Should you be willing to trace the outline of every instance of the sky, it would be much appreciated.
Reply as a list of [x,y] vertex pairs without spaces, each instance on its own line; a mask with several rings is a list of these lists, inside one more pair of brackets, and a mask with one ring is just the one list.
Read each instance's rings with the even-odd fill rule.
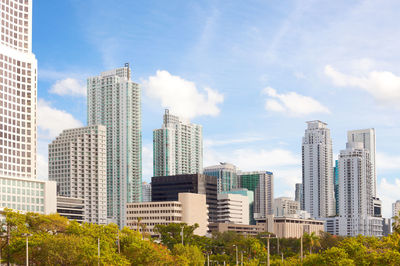
[[40,179],[47,179],[47,145],[64,129],[86,125],[86,78],[130,63],[134,81],[142,85],[143,180],[149,181],[152,174],[152,131],[161,126],[164,109],[169,108],[171,113],[182,116],[203,126],[204,166],[216,165],[220,162],[231,162],[244,171],[274,171],[275,196],[294,196],[295,183],[301,182],[301,144],[307,120],[321,120],[329,124],[333,141],[334,159],[345,147],[347,130],[375,128],[377,136],[377,192],[383,203],[384,217],[391,217],[391,204],[400,198],[400,40],[399,0],[330,1],[326,0],[269,1],[261,0],[236,1],[198,0],[175,1],[85,0],[43,1],[35,0],[33,6],[33,49],[38,61],[38,174]]

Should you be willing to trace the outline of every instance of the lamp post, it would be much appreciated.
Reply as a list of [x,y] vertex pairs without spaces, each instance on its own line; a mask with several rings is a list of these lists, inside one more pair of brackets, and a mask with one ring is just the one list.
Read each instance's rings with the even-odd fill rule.
[[25,233],[21,236],[25,236],[26,238],[26,266],[30,265],[29,264],[29,242],[28,238],[33,235],[31,234]]
[[237,245],[233,245],[234,248],[235,246],[236,252],[236,266],[238,266],[238,249]]
[[[5,244],[0,247],[0,266],[2,262],[2,253],[3,249],[7,243],[7,241]],[[6,232],[2,232],[1,234],[0,232],[0,236],[1,238],[5,237],[8,237],[8,234]]]
[[100,265],[100,237],[98,237],[98,265]]
[[181,230],[181,240],[183,246],[184,244],[184,225],[182,225]]

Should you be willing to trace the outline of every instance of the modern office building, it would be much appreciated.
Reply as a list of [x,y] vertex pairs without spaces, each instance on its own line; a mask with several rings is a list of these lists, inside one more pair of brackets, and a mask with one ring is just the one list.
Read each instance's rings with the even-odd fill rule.
[[141,202],[141,196],[142,173],[141,164],[142,160],[141,155],[141,91],[139,85],[131,80],[131,70],[128,63],[123,67],[104,72],[97,76],[88,78],[87,83],[87,106],[88,113],[87,117],[88,125],[105,125],[107,129],[107,214],[109,218],[115,222],[121,227],[125,226],[126,203],[131,202]]
[[193,124],[186,120],[170,114],[168,108],[164,114],[162,127],[153,131],[153,176],[164,176],[184,174],[189,174],[202,173],[203,167],[203,154],[202,131],[202,127],[199,125]]
[[334,184],[335,202],[335,211],[338,216],[339,212],[339,176],[339,171],[338,160],[335,160],[335,165],[333,169],[334,180]]
[[142,182],[142,202],[150,202],[151,200],[151,184],[150,184],[146,182]]
[[220,192],[224,194],[224,193],[237,194],[245,196],[248,198],[249,208],[249,224],[251,225],[255,225],[256,223],[255,219],[254,218],[254,192],[244,188],[238,188],[240,189],[235,189],[228,191],[227,191]]
[[298,201],[300,204],[300,209],[303,210],[304,208],[302,207],[303,197],[303,190],[302,183],[296,183],[295,186],[295,201]]
[[400,216],[400,200],[395,201],[397,202],[392,203],[392,217],[398,216],[399,218]]
[[370,129],[352,130],[347,132],[347,138],[348,136],[347,142],[360,142],[363,144],[363,148],[368,150],[370,155],[371,167],[372,174],[373,178],[372,185],[372,192],[374,197],[377,197],[376,190],[377,177],[376,170],[376,140],[375,129],[373,128],[368,128]]
[[201,174],[183,174],[185,175],[164,176],[156,177],[152,177],[152,202],[167,201],[178,201],[178,194],[185,192],[201,194],[205,194],[208,207],[209,222],[217,222],[217,182],[216,177],[208,176]]
[[332,161],[332,142],[329,130],[326,123],[317,120],[307,122],[307,127],[302,142],[302,166],[303,202],[304,210],[310,213],[312,217],[328,217],[336,215],[335,214],[334,183]]
[[274,217],[274,233],[277,237],[282,238],[299,238],[305,233],[310,234],[314,232],[318,235],[324,230],[324,226],[325,222],[322,220],[306,219],[286,217]]
[[57,213],[64,217],[68,218],[70,220],[74,220],[78,222],[79,223],[85,222],[85,203],[84,199],[67,197],[59,196],[57,196]]
[[254,192],[254,218],[257,222],[257,220],[262,220],[266,219],[268,215],[273,215],[273,198],[274,200],[273,191],[273,173],[266,171],[257,171],[253,172],[238,172],[238,179],[240,187],[247,189]]
[[[205,236],[208,230],[208,211],[206,201],[206,195],[202,194],[188,193],[178,193],[178,201],[149,202],[133,203],[127,203],[127,225],[131,228],[143,232],[148,233],[152,236],[157,236],[158,234],[154,229],[155,225],[167,225],[171,223],[185,223],[189,225],[194,225],[196,222],[199,226],[194,232],[195,234]],[[141,218],[140,222],[137,218]]]
[[249,224],[249,206],[248,197],[244,195],[239,194],[225,193],[219,193],[218,196],[218,208],[217,213],[218,217],[217,219],[218,223],[223,223],[244,224]]
[[84,217],[84,221],[90,223],[103,224],[107,224],[107,180],[106,127],[102,125],[96,125],[84,127],[64,130],[56,139],[49,144],[49,180],[57,181],[57,194],[60,196],[84,199],[85,203]]
[[55,182],[36,180],[37,175],[36,171],[37,115],[37,61],[32,51],[32,1],[9,0],[1,2],[0,9],[0,103],[0,183],[1,189],[0,206],[24,212],[36,212],[46,214],[56,212],[56,186]]
[[218,194],[219,193],[226,191],[230,191],[238,188],[237,169],[235,165],[228,163],[222,163],[222,162],[218,165],[206,167],[203,170],[204,175],[213,176],[217,177]]
[[289,217],[296,214],[300,209],[300,203],[288,197],[279,197],[274,199],[274,216],[277,217]]
[[373,195],[373,171],[370,157],[369,150],[364,148],[363,142],[351,142],[346,144],[346,150],[341,151],[339,157],[339,200],[340,204],[339,209],[339,234],[346,236],[356,236],[360,234],[368,236],[382,236],[382,220],[379,213],[375,213],[375,208],[380,208],[381,203],[376,201]]

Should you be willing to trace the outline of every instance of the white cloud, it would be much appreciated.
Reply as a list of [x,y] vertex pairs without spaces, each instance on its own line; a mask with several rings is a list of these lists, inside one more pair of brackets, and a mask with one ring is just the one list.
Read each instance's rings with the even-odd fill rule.
[[249,143],[251,142],[260,141],[264,139],[265,138],[257,137],[242,137],[244,138],[225,139],[221,140],[205,139],[203,141],[203,145],[208,147],[221,146],[235,144]]
[[383,172],[393,170],[400,170],[400,156],[395,156],[389,155],[385,153],[379,152],[377,152],[376,157],[376,162],[378,169],[379,172]]
[[38,118],[39,138],[43,138],[52,139],[54,138],[65,129],[72,128],[80,127],[83,125],[82,122],[74,118],[72,115],[65,111],[57,109],[51,106],[50,103],[42,99],[39,99],[38,106]]
[[49,92],[52,93],[60,95],[83,96],[86,96],[86,85],[84,84],[80,81],[76,79],[72,78],[66,78],[61,80],[57,80],[52,86]]
[[151,178],[153,175],[153,154],[152,143],[142,144],[142,171],[143,181],[146,181],[151,182]]
[[316,113],[330,113],[329,109],[314,99],[310,97],[301,95],[295,92],[291,92],[284,94],[279,94],[274,88],[268,87],[263,90],[263,93],[271,97],[267,99],[265,105],[265,109],[268,111],[278,112],[285,113],[291,116],[302,116],[311,114]]
[[363,75],[358,76],[348,75],[338,71],[328,64],[325,68],[325,74],[330,77],[333,82],[336,86],[343,87],[354,87],[359,88],[364,90],[373,96],[375,100],[382,104],[391,104],[397,106],[400,102],[400,77],[388,71],[371,71]]
[[219,114],[220,110],[218,104],[222,103],[224,99],[223,95],[216,91],[209,88],[204,88],[204,91],[199,91],[195,83],[185,80],[178,76],[175,76],[164,70],[158,70],[155,76],[151,76],[142,83],[147,93],[150,97],[161,101],[162,108],[169,108],[173,114],[187,118],[192,118],[197,116],[206,115],[215,116]]
[[399,193],[400,189],[400,179],[396,178],[393,183],[389,183],[387,179],[382,177],[381,181],[378,186],[378,196],[382,201],[382,209],[383,217],[388,217],[386,218],[392,217],[392,205],[395,201],[400,199]]

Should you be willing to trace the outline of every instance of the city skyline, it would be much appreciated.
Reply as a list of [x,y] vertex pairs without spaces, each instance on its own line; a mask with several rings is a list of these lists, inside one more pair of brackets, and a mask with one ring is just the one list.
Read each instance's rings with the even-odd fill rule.
[[[294,185],[301,181],[301,142],[305,121],[319,119],[327,123],[332,133],[334,160],[346,142],[346,132],[355,129],[375,128],[377,141],[377,196],[383,200],[385,218],[391,216],[391,204],[398,199],[396,191],[400,189],[400,146],[396,137],[400,132],[400,128],[396,121],[400,111],[393,105],[399,102],[398,73],[396,60],[399,56],[397,39],[392,39],[398,32],[395,11],[399,4],[393,1],[377,1],[348,3],[344,1],[336,1],[325,6],[317,3],[295,1],[273,5],[252,1],[251,5],[235,3],[225,6],[203,2],[202,5],[191,2],[181,5],[173,1],[166,6],[142,5],[127,2],[115,4],[115,8],[101,1],[89,8],[94,2],[65,1],[49,6],[37,0],[34,4],[33,51],[38,59],[38,138],[38,164],[39,178],[47,178],[47,144],[64,129],[86,125],[85,79],[102,71],[115,68],[129,61],[133,69],[133,80],[143,86],[143,180],[149,181],[152,171],[152,130],[159,127],[161,115],[166,107],[179,112],[183,107],[178,102],[184,102],[192,122],[203,126],[204,146],[204,166],[214,165],[221,161],[232,163],[243,171],[266,170],[275,172],[275,196],[294,196]],[[164,83],[175,84],[177,89],[166,88],[172,95],[187,87],[188,95],[177,101],[156,93]],[[172,10],[180,6],[182,15],[174,17]],[[135,18],[129,16],[130,10],[141,10]],[[103,10],[120,10],[120,13],[111,11],[105,15]],[[364,39],[374,40],[365,46]],[[121,24],[125,24],[121,29],[113,30]],[[383,85],[382,78],[389,81]]]

